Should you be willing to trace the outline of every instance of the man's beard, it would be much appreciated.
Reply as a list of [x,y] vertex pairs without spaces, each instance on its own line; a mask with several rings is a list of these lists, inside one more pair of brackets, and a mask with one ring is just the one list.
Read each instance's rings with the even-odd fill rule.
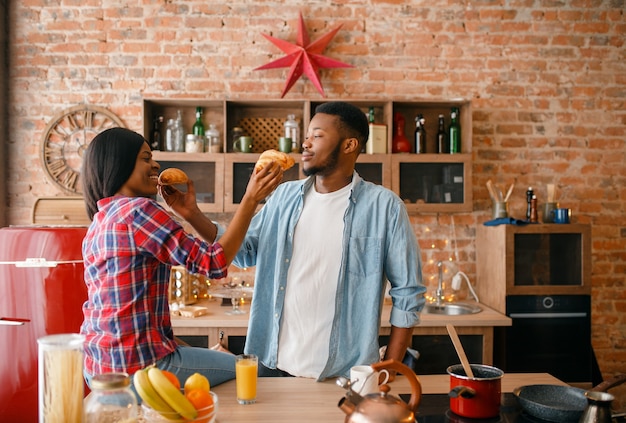
[[330,173],[336,169],[338,161],[340,151],[342,143],[338,143],[337,147],[332,152],[326,161],[320,165],[306,169],[303,169],[303,173],[305,176],[318,175],[324,176]]

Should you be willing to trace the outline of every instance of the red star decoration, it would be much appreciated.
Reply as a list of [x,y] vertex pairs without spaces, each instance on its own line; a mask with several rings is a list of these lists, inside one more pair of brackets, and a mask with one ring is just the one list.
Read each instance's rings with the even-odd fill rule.
[[299,21],[298,34],[296,44],[275,38],[266,34],[261,34],[267,39],[284,52],[286,56],[259,67],[253,70],[271,69],[285,67],[290,67],[287,82],[281,95],[281,99],[304,73],[315,86],[322,96],[325,96],[323,88],[320,79],[319,70],[325,68],[345,68],[354,66],[327,57],[322,54],[325,49],[342,25],[340,25],[314,42],[310,42],[308,34],[304,25],[302,14],[300,12]]

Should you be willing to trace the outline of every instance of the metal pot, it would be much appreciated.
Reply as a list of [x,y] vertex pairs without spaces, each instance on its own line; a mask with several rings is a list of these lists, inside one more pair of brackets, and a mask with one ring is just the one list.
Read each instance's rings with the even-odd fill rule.
[[450,407],[451,411],[463,417],[484,419],[498,416],[500,411],[501,391],[501,380],[504,374],[502,370],[491,366],[472,364],[470,366],[474,376],[473,378],[466,375],[462,365],[458,364],[447,368],[447,372],[450,376]]
[[[534,417],[548,421],[555,422],[578,422],[586,408],[588,403],[585,390],[576,387],[556,385],[527,385],[515,389],[513,393],[517,399],[523,411]],[[626,382],[626,374],[619,374],[613,378],[602,383],[593,388],[591,391],[601,392]]]

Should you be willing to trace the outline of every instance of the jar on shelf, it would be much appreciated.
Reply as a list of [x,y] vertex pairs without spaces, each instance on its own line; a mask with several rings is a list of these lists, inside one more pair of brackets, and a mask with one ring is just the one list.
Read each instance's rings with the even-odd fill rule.
[[220,134],[217,129],[215,124],[209,124],[209,128],[206,132],[206,140],[205,151],[212,153],[222,153],[222,146],[220,138]]
[[84,399],[84,418],[83,423],[113,423],[133,421],[138,418],[138,409],[137,400],[130,388],[130,378],[128,373],[107,373],[94,376],[91,381],[91,393]]
[[185,144],[185,152],[190,153],[200,153],[204,151],[204,136],[191,134],[187,134]]

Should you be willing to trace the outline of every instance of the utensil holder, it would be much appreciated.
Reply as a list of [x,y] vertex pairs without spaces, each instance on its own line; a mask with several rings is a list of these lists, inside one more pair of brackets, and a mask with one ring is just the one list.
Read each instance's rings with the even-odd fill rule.
[[508,202],[493,202],[492,205],[492,219],[505,218],[509,216],[508,206]]
[[544,204],[543,208],[542,221],[544,223],[553,223],[554,219],[554,215],[553,211],[559,207],[559,203],[557,202],[549,202]]

